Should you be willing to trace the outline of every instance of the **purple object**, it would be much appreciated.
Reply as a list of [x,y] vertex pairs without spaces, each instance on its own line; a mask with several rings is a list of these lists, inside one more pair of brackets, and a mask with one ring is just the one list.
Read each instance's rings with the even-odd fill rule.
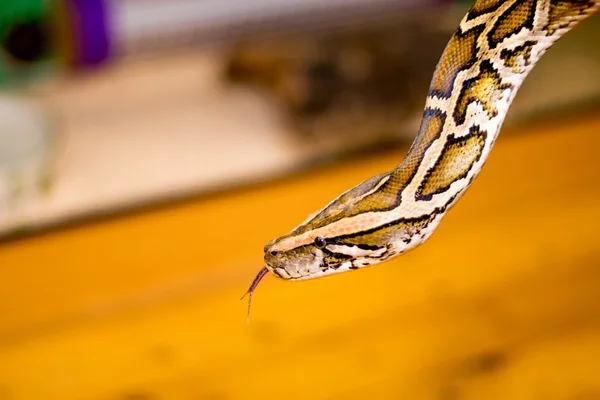
[[103,63],[110,56],[110,47],[109,34],[107,30],[107,13],[105,0],[67,0],[72,17],[74,40],[74,63],[82,65],[95,65]]

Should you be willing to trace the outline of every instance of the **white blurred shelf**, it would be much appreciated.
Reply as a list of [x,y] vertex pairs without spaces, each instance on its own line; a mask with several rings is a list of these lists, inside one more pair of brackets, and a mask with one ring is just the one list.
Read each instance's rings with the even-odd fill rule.
[[326,148],[300,145],[283,132],[286,128],[275,108],[250,91],[223,87],[218,82],[218,54],[172,57],[167,60],[149,63],[138,61],[110,68],[102,73],[102,78],[93,74],[51,84],[42,90],[41,101],[58,117],[60,134],[53,184],[49,195],[28,199],[15,208],[2,210],[0,222],[0,234],[22,227],[34,228],[81,216],[196,192],[230,187],[243,182],[257,181],[271,176],[284,174],[310,158],[328,152]]

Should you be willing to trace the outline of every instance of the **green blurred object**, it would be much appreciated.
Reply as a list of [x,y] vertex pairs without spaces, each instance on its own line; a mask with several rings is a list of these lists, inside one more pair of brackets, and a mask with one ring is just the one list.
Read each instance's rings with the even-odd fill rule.
[[53,68],[51,46],[51,38],[49,32],[49,17],[50,5],[48,0],[0,0],[0,88],[19,87],[48,74]]

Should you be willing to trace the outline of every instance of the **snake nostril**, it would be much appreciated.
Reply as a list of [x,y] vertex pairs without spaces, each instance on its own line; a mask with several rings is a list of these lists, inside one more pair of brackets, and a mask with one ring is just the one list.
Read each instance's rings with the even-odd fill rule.
[[268,253],[272,256],[275,257],[278,253],[277,251],[273,250],[272,250]]

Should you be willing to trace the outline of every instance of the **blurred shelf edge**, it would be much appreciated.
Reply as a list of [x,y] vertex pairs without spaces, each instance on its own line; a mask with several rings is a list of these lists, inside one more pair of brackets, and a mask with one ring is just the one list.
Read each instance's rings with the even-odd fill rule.
[[[170,54],[168,58],[153,57],[130,60],[107,67],[100,73],[86,73],[67,79],[60,79],[32,89],[30,95],[56,114],[61,124],[61,139],[54,183],[49,196],[20,206],[18,211],[0,214],[0,241],[15,238],[47,228],[117,212],[271,180],[341,157],[350,150],[360,150],[351,143],[331,143],[327,146],[315,146],[310,142],[294,140],[276,102],[251,90],[223,84],[220,75],[228,53],[218,48],[193,53],[183,52]],[[542,119],[574,104],[596,104],[600,96],[600,57],[593,42],[600,29],[599,19],[595,18],[557,44],[531,74],[515,101],[506,125],[522,123],[535,114]],[[400,143],[408,143],[416,131],[420,113],[407,120],[406,129],[397,136]]]
[[399,18],[409,21],[422,14],[424,9],[435,10],[443,10],[455,5],[454,0],[336,0],[324,2],[319,0],[258,0],[246,3],[231,1],[207,1],[197,2],[185,0],[178,0],[160,4],[153,4],[151,8],[134,0],[109,1],[113,23],[113,29],[118,32],[117,52],[124,54],[138,54],[146,51],[167,50],[175,48],[204,45],[210,46],[227,44],[270,35],[280,35],[338,29],[345,26],[359,26],[375,21],[382,21]]

